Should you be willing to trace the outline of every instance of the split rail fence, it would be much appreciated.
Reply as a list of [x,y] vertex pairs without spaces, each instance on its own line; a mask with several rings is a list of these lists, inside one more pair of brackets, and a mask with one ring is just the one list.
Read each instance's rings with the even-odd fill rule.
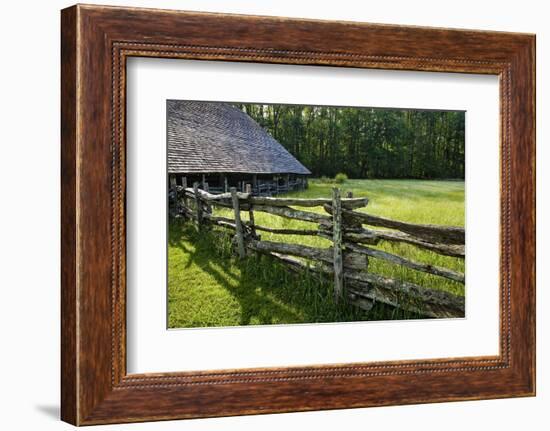
[[[269,255],[295,270],[312,270],[334,278],[334,301],[346,300],[368,312],[377,301],[428,317],[463,317],[465,304],[463,296],[368,272],[369,258],[382,259],[391,263],[465,284],[464,274],[447,268],[414,261],[370,246],[376,245],[383,241],[407,244],[442,255],[465,259],[465,230],[459,227],[408,223],[372,215],[356,210],[367,206],[369,200],[365,198],[342,197],[339,188],[333,188],[332,198],[305,199],[286,197],[269,197],[255,196],[249,191],[242,193],[231,187],[230,193],[212,194],[200,189],[196,182],[192,189],[174,185],[170,191],[170,211],[172,215],[182,216],[194,221],[199,229],[214,225],[229,229],[235,233],[234,237],[237,255],[242,258],[251,251]],[[318,236],[329,240],[333,243],[328,249],[297,244],[262,240],[258,232],[268,232],[272,234]],[[285,229],[259,225],[255,221],[254,212],[262,212],[290,219],[316,223],[316,229]],[[233,217],[226,217],[214,214],[213,207],[232,209]],[[315,207],[322,207],[325,211],[321,213],[306,210]],[[248,220],[241,219],[241,212],[249,212]]]

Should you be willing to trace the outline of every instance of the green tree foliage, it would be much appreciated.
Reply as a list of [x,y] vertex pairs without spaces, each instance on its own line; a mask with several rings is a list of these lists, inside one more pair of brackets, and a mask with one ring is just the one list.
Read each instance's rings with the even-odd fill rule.
[[235,105],[247,113],[318,177],[324,176],[333,177],[340,172],[344,172],[351,178],[379,178],[464,179],[465,133],[465,113],[456,111],[439,111],[316,106],[242,104]]

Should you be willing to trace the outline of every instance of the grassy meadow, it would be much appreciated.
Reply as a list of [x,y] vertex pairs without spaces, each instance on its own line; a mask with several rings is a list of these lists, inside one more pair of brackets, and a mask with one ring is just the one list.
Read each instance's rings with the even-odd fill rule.
[[[333,302],[332,282],[318,278],[314,273],[295,274],[266,256],[250,256],[240,262],[231,254],[231,235],[220,228],[198,233],[191,223],[171,220],[169,227],[168,260],[168,326],[172,328],[334,322],[415,318],[419,316],[377,303],[369,313],[343,303],[337,305]],[[308,190],[287,194],[296,197],[330,197],[332,187],[337,186],[344,192],[352,191],[354,197],[368,197],[370,201],[368,206],[360,210],[371,214],[414,223],[465,226],[464,181],[408,180],[349,180],[336,185],[329,181],[310,180]],[[436,289],[441,289],[459,295],[464,295],[464,285],[456,282],[392,264],[372,257],[369,262],[369,271]],[[443,256],[408,245],[383,242],[375,247],[413,260],[464,272],[464,260]],[[279,228],[316,228],[316,224],[283,218],[265,213],[254,212],[256,224]],[[292,242],[319,247],[330,247],[330,241],[318,237],[283,235],[260,232],[262,240]],[[233,211],[216,209],[214,213],[231,217]],[[320,207],[306,210],[324,212]],[[248,212],[242,212],[243,219],[247,220]]]

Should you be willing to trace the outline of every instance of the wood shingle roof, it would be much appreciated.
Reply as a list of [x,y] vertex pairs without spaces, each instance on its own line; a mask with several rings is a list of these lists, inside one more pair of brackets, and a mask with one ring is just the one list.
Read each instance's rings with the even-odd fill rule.
[[286,173],[306,175],[312,173],[305,167],[265,130],[247,114],[229,103],[167,100],[168,173],[206,173],[210,172],[272,174]]

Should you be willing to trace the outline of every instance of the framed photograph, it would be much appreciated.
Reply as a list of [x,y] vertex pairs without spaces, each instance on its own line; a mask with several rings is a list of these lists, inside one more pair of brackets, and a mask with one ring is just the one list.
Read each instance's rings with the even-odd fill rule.
[[81,5],[62,10],[62,155],[62,420],[82,425],[527,396],[535,395],[535,39],[534,35]]

